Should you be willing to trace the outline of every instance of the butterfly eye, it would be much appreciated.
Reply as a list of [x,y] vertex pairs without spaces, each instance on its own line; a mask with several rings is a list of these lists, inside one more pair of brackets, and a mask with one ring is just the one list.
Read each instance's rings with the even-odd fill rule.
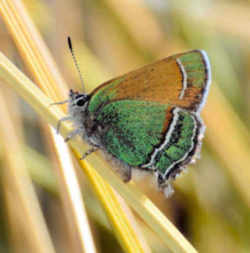
[[83,106],[85,104],[85,100],[83,99],[79,99],[76,104],[78,105],[76,106]]

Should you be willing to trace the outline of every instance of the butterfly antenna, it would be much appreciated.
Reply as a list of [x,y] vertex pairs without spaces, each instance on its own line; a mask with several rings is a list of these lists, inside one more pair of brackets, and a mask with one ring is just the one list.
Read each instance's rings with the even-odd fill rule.
[[67,40],[68,42],[68,46],[72,56],[74,63],[79,74],[83,89],[84,91],[85,89],[85,87],[82,75],[80,70],[79,65],[76,58],[73,48],[71,40],[72,39],[68,36]]

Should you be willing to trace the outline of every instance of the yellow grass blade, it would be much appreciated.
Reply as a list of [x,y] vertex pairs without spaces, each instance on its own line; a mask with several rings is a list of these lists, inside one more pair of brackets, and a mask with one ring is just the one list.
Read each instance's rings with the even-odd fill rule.
[[[15,238],[21,237],[17,233],[23,230],[24,235],[27,240],[26,242],[19,242],[32,252],[43,253],[56,253],[46,225],[37,197],[30,178],[26,169],[25,163],[23,159],[21,145],[22,140],[21,132],[18,127],[16,127],[17,120],[9,114],[16,115],[15,110],[15,103],[4,89],[1,89],[0,94],[0,125],[1,123],[0,139],[2,144],[4,156],[2,160],[4,164],[4,169],[2,175],[2,182],[5,193],[7,205],[10,214],[9,219],[13,219],[17,221],[17,224],[12,224],[12,228]],[[18,213],[16,211],[18,207]],[[21,249],[17,249],[18,252]],[[15,243],[13,245],[14,248]]]

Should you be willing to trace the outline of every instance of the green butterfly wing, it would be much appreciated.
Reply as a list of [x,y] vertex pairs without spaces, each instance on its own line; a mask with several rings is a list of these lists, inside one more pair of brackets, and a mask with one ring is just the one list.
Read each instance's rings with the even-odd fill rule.
[[162,135],[162,131],[166,115],[167,105],[161,105],[157,103],[132,100],[123,100],[114,102],[108,104],[102,108],[97,117],[97,121],[105,127],[107,128],[104,135],[101,136],[102,142],[106,149],[118,159],[132,166],[138,166],[147,162],[149,154],[153,152],[154,146],[158,144]]

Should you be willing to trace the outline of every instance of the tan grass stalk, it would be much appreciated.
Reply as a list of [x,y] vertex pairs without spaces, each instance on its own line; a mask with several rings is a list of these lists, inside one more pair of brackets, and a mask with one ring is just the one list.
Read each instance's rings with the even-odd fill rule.
[[[205,15],[201,15],[197,17],[197,21],[206,26],[220,32],[230,35],[235,36],[242,41],[250,42],[250,29],[249,31],[250,21],[249,15],[250,9],[248,2],[232,2],[228,1],[227,3],[223,2],[215,2],[212,8],[207,8]],[[223,15],[220,14],[223,13]]]
[[74,169],[73,164],[68,147],[65,143],[63,138],[56,134],[55,130],[53,128],[49,129],[53,132],[53,141],[56,148],[57,156],[59,161],[58,163],[60,166],[60,179],[64,181],[59,185],[60,189],[60,193],[64,195],[67,199],[64,204],[66,210],[70,205],[73,208],[67,213],[68,217],[80,236],[78,238],[80,242],[81,248],[85,250],[83,252],[91,253],[95,253],[96,249],[90,228],[90,226],[83,201],[82,200],[80,186]]
[[[207,139],[212,148],[216,151],[218,156],[227,168],[235,185],[248,207],[250,207],[250,193],[249,189],[250,175],[249,167],[250,161],[250,152],[249,143],[250,137],[246,128],[224,96],[223,96],[218,88],[214,85],[211,89],[211,92],[208,98],[208,103],[204,110],[203,114],[208,126],[206,132]],[[222,126],[218,127],[218,122],[221,122]],[[209,119],[213,118],[213,120]]]
[[[49,234],[47,228],[37,197],[30,178],[27,172],[24,160],[23,161],[22,146],[21,125],[15,117],[11,117],[10,115],[18,115],[14,100],[2,89],[0,92],[0,122],[1,126],[0,137],[3,149],[3,154],[2,159],[5,165],[5,169],[3,175],[3,188],[5,192],[7,206],[9,209],[10,219],[16,219],[22,227],[18,229],[18,224],[14,224],[11,221],[15,242],[20,237],[20,233],[18,234],[19,229],[23,231],[26,242],[17,242],[18,245],[21,245],[26,248],[24,250],[31,252],[44,253],[54,253],[55,251]],[[15,249],[19,252],[20,252],[20,249]]]
[[141,0],[122,0],[118,1],[114,0],[103,0],[115,14],[119,16],[119,19],[126,28],[133,39],[138,44],[140,48],[143,48],[152,52],[157,48],[162,48],[166,43],[164,34],[163,34],[159,25],[153,14],[147,6],[146,7],[145,1]]

